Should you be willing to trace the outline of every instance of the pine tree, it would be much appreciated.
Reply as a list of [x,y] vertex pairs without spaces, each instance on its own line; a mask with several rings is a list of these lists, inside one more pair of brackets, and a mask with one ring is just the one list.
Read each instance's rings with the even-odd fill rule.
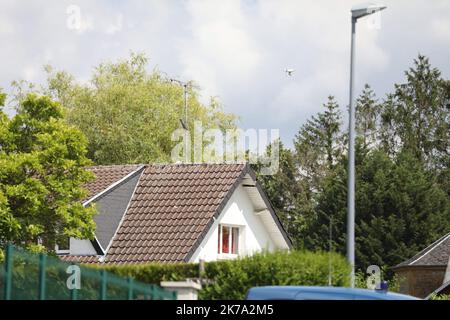
[[[364,271],[371,264],[391,267],[410,257],[450,230],[450,201],[444,191],[437,185],[434,177],[425,169],[420,161],[407,151],[400,152],[394,160],[380,150],[374,150],[366,155],[362,154],[362,148],[358,148],[357,159],[364,157],[364,161],[357,161],[356,176],[356,262],[357,268]],[[313,250],[328,250],[329,220],[332,219],[333,248],[342,254],[346,254],[346,220],[347,174],[345,157],[333,172],[324,182],[323,192],[317,197],[314,219],[307,228],[306,248]]]
[[[312,212],[311,192],[305,183],[299,180],[299,176],[292,151],[285,148],[281,141],[276,141],[273,143],[279,143],[279,169],[275,175],[263,175],[259,174],[262,165],[259,163],[252,166],[257,174],[259,183],[261,183],[285,229],[291,237],[296,247],[300,247],[303,245],[302,240],[306,221]],[[270,153],[270,144],[267,152]]]
[[448,151],[450,147],[450,82],[442,78],[439,70],[430,66],[429,59],[420,54],[414,62],[414,66],[405,72],[406,83],[395,85],[395,92],[387,100],[383,107],[382,117],[384,126],[392,131],[383,133],[385,137],[393,133],[394,145],[389,147],[395,149],[390,152],[395,152],[404,148],[410,150],[417,158],[425,161],[427,165],[433,168],[440,168],[444,166],[448,158]]
[[366,84],[362,93],[358,98],[356,102],[356,130],[358,138],[362,140],[362,148],[368,150],[377,145],[377,132],[380,113],[379,106],[377,102],[375,94],[371,88],[368,84]]
[[300,129],[294,141],[296,159],[302,180],[307,182],[313,192],[319,191],[321,182],[326,176],[329,170],[332,170],[336,162],[336,159],[342,151],[342,139],[340,139],[341,121],[341,116],[338,105],[333,96],[329,96],[327,103],[323,105],[325,111],[315,116],[304,125]]

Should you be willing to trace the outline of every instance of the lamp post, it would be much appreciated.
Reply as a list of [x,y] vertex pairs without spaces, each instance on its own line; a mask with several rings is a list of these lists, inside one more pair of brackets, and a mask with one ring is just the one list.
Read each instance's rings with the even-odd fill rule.
[[354,93],[354,78],[355,70],[354,66],[355,52],[355,36],[357,19],[370,15],[386,8],[386,6],[374,4],[369,4],[367,5],[361,5],[353,7],[351,11],[351,42],[350,65],[349,107],[349,138],[348,161],[348,174],[347,211],[347,257],[348,261],[351,266],[351,273],[350,277],[351,281],[351,287],[354,288],[355,284],[355,116]]

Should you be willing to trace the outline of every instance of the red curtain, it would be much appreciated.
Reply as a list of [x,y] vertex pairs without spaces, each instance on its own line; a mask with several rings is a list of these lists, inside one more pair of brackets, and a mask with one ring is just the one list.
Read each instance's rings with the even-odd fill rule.
[[229,242],[230,232],[230,228],[228,227],[222,227],[222,253],[230,253]]

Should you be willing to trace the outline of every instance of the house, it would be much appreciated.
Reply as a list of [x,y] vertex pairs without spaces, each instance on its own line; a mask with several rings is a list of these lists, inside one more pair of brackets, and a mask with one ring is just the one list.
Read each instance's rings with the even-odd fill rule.
[[436,241],[432,244],[409,259],[392,268],[400,279],[400,292],[422,298],[429,296],[433,292],[445,293],[449,289],[450,275],[450,270],[448,269],[450,254],[450,233]]
[[71,239],[66,246],[58,247],[57,251],[62,260],[84,263],[127,264],[138,264],[150,262],[160,262],[167,263],[209,261],[234,258],[249,255],[261,251],[285,250],[291,248],[291,242],[256,178],[255,174],[248,164],[169,164],[165,165],[119,165],[90,167],[97,179],[86,186],[90,194],[83,204],[90,205],[95,203],[98,213],[94,218],[97,227],[95,239]]

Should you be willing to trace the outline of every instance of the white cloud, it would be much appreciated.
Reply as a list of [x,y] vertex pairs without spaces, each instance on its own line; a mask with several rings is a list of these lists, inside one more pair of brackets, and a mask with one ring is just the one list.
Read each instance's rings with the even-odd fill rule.
[[188,78],[192,78],[201,84],[210,96],[221,92],[220,88],[224,83],[233,81],[237,84],[247,82],[250,75],[255,72],[261,62],[262,55],[247,29],[245,18],[242,14],[239,1],[190,1],[187,5],[187,11],[189,15],[188,26],[190,34],[179,42],[179,56],[184,70],[183,75]]
[[[194,80],[200,85],[205,102],[211,96],[219,96],[227,110],[240,114],[243,127],[262,128],[281,128],[281,136],[288,144],[298,128],[311,114],[320,109],[329,94],[335,95],[344,112],[348,97],[350,26],[349,8],[354,4],[353,0],[332,1],[268,0],[186,1],[132,0],[125,2],[101,0],[36,0],[25,3],[11,0],[2,0],[0,4],[0,36],[3,44],[0,57],[3,62],[0,85],[8,90],[10,81],[26,78],[35,81],[43,81],[42,65],[48,63],[71,72],[79,79],[87,82],[93,66],[101,62],[126,57],[130,50],[146,52],[150,58],[151,68],[156,67],[171,76],[186,80]],[[368,20],[357,22],[357,91],[367,82],[372,84],[380,97],[391,89],[394,83],[402,80],[404,70],[411,65],[413,59],[419,52],[429,55],[432,63],[439,67],[448,79],[450,72],[450,21],[450,6],[448,1],[428,1],[386,0],[388,9],[382,12],[379,28],[368,28]],[[81,14],[81,26],[78,31],[67,28],[67,8],[71,5],[79,6]],[[287,77],[283,71],[287,66],[297,69],[293,77]]]
[[107,25],[105,32],[108,34],[113,35],[122,30],[123,19],[123,15],[122,14],[118,14],[116,17],[116,21]]
[[450,17],[447,17],[447,19],[441,18],[436,19],[431,21],[430,28],[430,34],[435,38],[438,40],[443,41],[450,41]]
[[38,72],[38,68],[37,68],[33,66],[28,66],[24,68],[22,72],[23,78],[27,81],[32,82],[37,80]]

